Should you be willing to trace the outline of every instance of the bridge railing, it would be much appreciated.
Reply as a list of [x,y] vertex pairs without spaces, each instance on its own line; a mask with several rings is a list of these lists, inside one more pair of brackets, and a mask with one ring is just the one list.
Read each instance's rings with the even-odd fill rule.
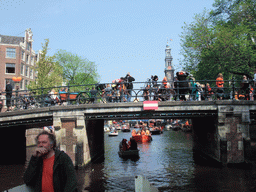
[[[255,86],[254,82],[243,82],[234,80],[224,81],[224,86],[220,88],[216,86],[216,80],[199,80],[195,82],[191,80],[185,80],[183,81],[159,82],[153,85],[152,81],[142,82],[133,82],[133,89],[126,89],[127,83],[110,83],[92,84],[52,87],[29,90],[18,90],[20,89],[13,90],[10,104],[13,110],[20,110],[59,105],[73,105],[99,103],[126,102],[136,102],[148,100],[157,100],[162,102],[167,101],[178,101],[183,100],[187,101],[198,100],[198,101],[205,100],[237,99],[238,100],[254,100],[255,92]],[[6,92],[2,92],[3,107],[6,108],[7,101],[6,97]]]

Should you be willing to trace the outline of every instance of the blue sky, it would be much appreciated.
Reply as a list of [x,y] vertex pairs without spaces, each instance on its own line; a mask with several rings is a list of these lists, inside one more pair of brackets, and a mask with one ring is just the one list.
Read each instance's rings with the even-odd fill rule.
[[143,82],[152,75],[158,75],[160,80],[164,78],[165,56],[165,50],[168,39],[173,39],[169,43],[172,49],[173,65],[176,71],[181,69],[179,61],[182,57],[180,53],[181,49],[180,42],[180,37],[184,23],[192,23],[194,14],[203,12],[204,8],[208,10],[212,8],[213,0],[71,0],[4,0],[0,2],[0,34],[14,36],[24,36],[24,31],[28,28],[32,29],[34,41],[33,48],[36,52],[41,49],[41,44],[45,39],[49,38],[49,55],[52,55],[60,49],[76,54],[96,63],[99,75],[101,76],[100,82],[105,83],[124,76],[129,72],[135,78],[137,82]]

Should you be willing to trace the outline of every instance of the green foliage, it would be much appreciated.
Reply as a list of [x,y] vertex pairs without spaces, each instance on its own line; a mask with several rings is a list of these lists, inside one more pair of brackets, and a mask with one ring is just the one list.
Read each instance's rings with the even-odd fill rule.
[[[30,89],[35,89],[48,88],[57,86],[61,85],[62,81],[62,68],[54,61],[55,57],[53,56],[47,56],[48,47],[49,43],[49,39],[45,39],[45,43],[43,44],[42,45],[42,52],[40,53],[39,60],[35,65],[33,69],[37,72],[37,76],[36,80],[30,83],[28,87]],[[45,89],[43,93],[47,93],[48,89]],[[41,94],[41,92],[37,90],[37,93]]]
[[[95,64],[95,63],[83,58],[82,57],[75,54],[73,54],[64,50],[60,50],[55,54],[56,58],[56,62],[57,62],[62,66],[64,82],[68,85],[78,85],[93,84],[97,83],[97,80],[99,76],[97,72],[97,68]],[[79,87],[75,88],[71,88],[71,91],[75,91],[84,90],[84,87]]]
[[210,27],[210,24],[206,10],[202,13],[204,14],[199,14],[195,15],[195,21],[188,25],[186,22],[184,27],[182,27],[184,31],[182,33],[180,37],[181,37],[181,42],[182,42],[181,46],[182,48],[181,53],[184,57],[183,61],[181,61],[183,65],[184,70],[191,72],[192,71],[197,71],[198,69],[198,65],[201,61],[201,54],[202,50],[209,47],[212,41],[213,37],[212,31]]
[[242,75],[246,75],[252,79],[254,69],[256,68],[256,47],[255,42],[256,36],[255,32],[256,26],[256,10],[255,12],[256,2],[252,0],[215,0],[214,9],[208,13],[204,12],[203,14],[195,16],[195,20],[192,24],[183,26],[184,31],[181,36],[182,44],[182,52],[184,59],[182,62],[184,69],[193,74],[195,78],[200,80],[209,79],[215,79],[218,73],[222,73],[224,75],[224,79],[229,79],[234,78],[238,80],[242,78]]

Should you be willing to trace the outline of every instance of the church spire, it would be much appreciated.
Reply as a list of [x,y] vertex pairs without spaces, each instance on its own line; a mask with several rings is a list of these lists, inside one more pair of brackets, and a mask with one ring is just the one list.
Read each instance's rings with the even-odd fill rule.
[[[174,69],[172,65],[172,61],[173,59],[171,55],[171,49],[168,42],[169,39],[167,37],[167,43],[165,51],[165,76],[167,77],[167,81],[170,82],[170,86],[173,87],[174,73]],[[172,41],[172,39],[169,40]]]

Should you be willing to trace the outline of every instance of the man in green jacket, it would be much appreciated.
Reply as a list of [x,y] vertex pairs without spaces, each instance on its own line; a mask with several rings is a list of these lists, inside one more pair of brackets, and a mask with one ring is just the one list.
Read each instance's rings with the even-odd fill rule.
[[28,167],[25,172],[23,178],[27,186],[31,186],[36,192],[46,191],[51,192],[77,192],[77,182],[75,170],[72,161],[68,155],[64,152],[56,149],[56,139],[55,135],[46,131],[42,131],[36,138],[37,143],[37,147],[34,152],[30,160]]

